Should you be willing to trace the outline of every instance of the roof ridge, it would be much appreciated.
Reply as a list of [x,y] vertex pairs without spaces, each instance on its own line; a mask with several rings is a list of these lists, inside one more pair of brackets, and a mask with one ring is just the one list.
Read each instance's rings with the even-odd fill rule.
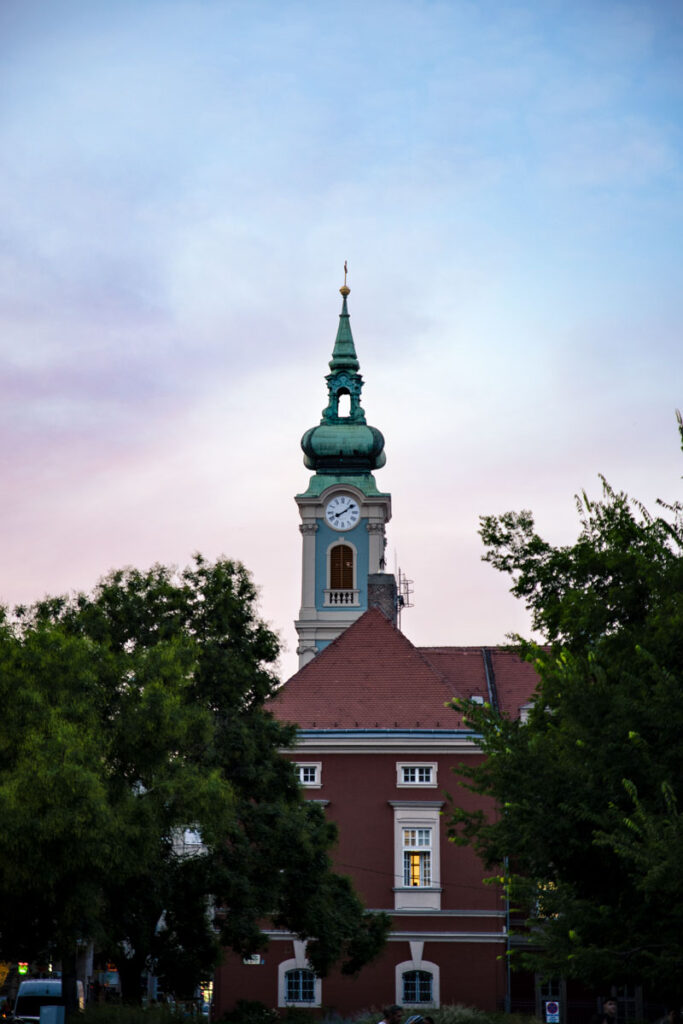
[[268,705],[276,716],[299,723],[300,727],[318,727],[323,723],[332,727],[368,727],[381,725],[397,728],[443,727],[444,719],[449,720],[449,728],[462,728],[461,715],[449,708],[453,697],[459,695],[443,672],[429,660],[380,608],[372,607],[365,612],[279,688]]
[[328,652],[333,651],[348,634],[353,632],[361,622],[374,612],[378,612],[387,623],[391,626],[402,636],[391,621],[385,614],[379,606],[373,605],[364,612],[339,634],[325,647],[315,655],[312,659],[302,666],[287,680],[283,681],[283,686],[286,685],[308,670],[311,665],[320,665],[322,659],[329,657]]
[[453,652],[470,652],[479,653],[484,649],[506,652],[510,651],[515,652],[515,646],[483,644],[472,644],[470,645],[421,645],[418,649],[423,651],[440,652],[446,653]]
[[501,711],[515,717],[536,689],[538,678],[533,666],[521,660],[516,652],[510,649],[474,647],[417,647],[380,608],[372,607],[366,611],[278,689],[268,706],[278,719],[298,724],[302,729],[425,729],[462,728],[462,712],[451,708],[454,697],[466,701],[473,695],[489,700],[482,650],[491,650]]

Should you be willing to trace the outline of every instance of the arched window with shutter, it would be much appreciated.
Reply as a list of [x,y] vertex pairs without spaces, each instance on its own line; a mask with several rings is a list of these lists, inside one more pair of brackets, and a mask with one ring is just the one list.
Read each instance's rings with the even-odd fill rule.
[[325,594],[325,602],[327,606],[358,605],[359,601],[359,595],[356,586],[356,549],[348,543],[336,543],[328,549],[328,584]]
[[330,556],[330,589],[340,590],[353,589],[353,549],[345,544],[340,544],[333,547]]

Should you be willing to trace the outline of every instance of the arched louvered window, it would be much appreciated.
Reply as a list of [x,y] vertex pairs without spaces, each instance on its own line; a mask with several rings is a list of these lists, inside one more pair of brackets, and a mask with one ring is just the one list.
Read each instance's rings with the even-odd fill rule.
[[348,545],[340,544],[332,548],[330,552],[330,580],[329,589],[334,590],[352,590],[354,585],[354,566],[353,561],[355,551]]

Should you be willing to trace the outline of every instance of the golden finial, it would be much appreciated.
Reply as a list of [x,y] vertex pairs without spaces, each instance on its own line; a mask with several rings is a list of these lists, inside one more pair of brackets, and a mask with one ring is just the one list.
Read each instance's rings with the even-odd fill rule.
[[347,286],[347,275],[348,271],[347,262],[345,259],[344,266],[344,284],[340,289],[340,293],[345,297],[350,294],[350,290]]

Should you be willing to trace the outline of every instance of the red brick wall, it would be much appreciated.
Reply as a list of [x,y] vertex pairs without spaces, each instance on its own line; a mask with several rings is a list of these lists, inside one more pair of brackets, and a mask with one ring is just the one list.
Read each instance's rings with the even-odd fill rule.
[[[384,754],[303,754],[291,760],[322,761],[322,789],[306,789],[308,798],[328,800],[327,817],[339,826],[339,842],[333,856],[339,871],[352,876],[357,889],[368,907],[387,909],[394,907],[394,813],[389,801],[402,800],[430,801],[444,800],[444,791],[450,792],[467,810],[483,805],[480,799],[457,785],[457,780],[451,769],[459,759],[451,755]],[[489,886],[482,886],[481,881],[486,874],[479,860],[469,848],[459,847],[447,840],[448,807],[445,802],[440,831],[441,851],[442,909],[501,909],[499,894]],[[404,761],[438,762],[438,787],[397,787],[396,782],[396,763]]]
[[[392,911],[394,907],[394,811],[389,801],[440,801],[447,790],[468,810],[482,805],[476,796],[459,787],[451,769],[459,761],[459,756],[412,753],[315,754],[303,751],[289,759],[304,762],[322,762],[322,788],[305,790],[308,798],[328,801],[325,814],[339,826],[339,842],[334,854],[337,870],[350,876],[368,908]],[[486,871],[470,849],[456,846],[447,840],[448,803],[444,804],[440,830],[441,854],[442,909],[458,914],[393,917],[394,931],[408,936],[390,941],[380,958],[353,979],[334,971],[323,982],[322,1005],[347,1015],[369,1007],[380,1008],[396,1000],[395,965],[411,959],[409,939],[420,940],[421,933],[501,933],[505,921],[502,917],[463,916],[466,911],[502,911],[504,907],[498,889],[481,884]],[[444,935],[444,942],[424,938],[423,958],[440,966],[440,1000],[442,1004],[458,1002],[486,1009],[502,1008],[505,995],[504,941],[467,941]],[[291,940],[272,940],[260,966],[247,966],[230,954],[216,976],[215,1006],[218,1017],[240,999],[258,1000],[269,1006],[277,1006],[277,967],[295,955]],[[397,787],[396,763],[411,762],[438,763],[437,787]]]
[[[505,966],[497,957],[505,951],[503,942],[496,945],[450,942],[425,942],[423,959],[440,964],[441,1004],[461,1003],[491,1010],[502,1008],[505,994]],[[395,965],[410,958],[408,942],[390,942],[378,960],[355,977],[346,977],[334,970],[322,983],[322,1008],[347,1015],[373,1007],[380,1009],[396,1000],[395,979]],[[264,963],[260,966],[244,966],[239,958],[229,954],[217,973],[214,996],[214,1013],[216,1018],[233,1007],[238,999],[257,1000],[271,1007],[277,1006],[277,964],[294,956],[293,945],[290,941],[273,940],[263,956]]]

